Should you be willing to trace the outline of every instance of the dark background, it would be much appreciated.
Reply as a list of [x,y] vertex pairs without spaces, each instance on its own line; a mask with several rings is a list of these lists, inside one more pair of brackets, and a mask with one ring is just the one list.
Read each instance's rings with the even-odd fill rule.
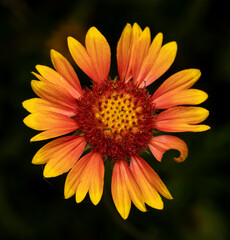
[[[103,0],[59,1],[0,0],[0,99],[1,103],[0,182],[0,239],[84,239],[107,239],[200,240],[230,240],[229,226],[230,200],[229,176],[230,142],[229,105],[230,66],[230,40],[229,7],[220,1],[212,0],[151,0]],[[209,99],[201,105],[210,110],[210,117],[204,122],[213,128],[207,132],[177,134],[188,143],[189,155],[185,162],[180,164],[174,162],[172,157],[179,153],[172,150],[165,154],[162,163],[158,163],[151,155],[144,158],[159,174],[175,199],[171,201],[164,199],[165,207],[163,211],[148,208],[148,213],[142,213],[133,206],[128,220],[123,221],[117,212],[111,199],[109,167],[106,176],[103,198],[96,208],[87,197],[83,202],[77,205],[73,198],[64,201],[63,192],[65,176],[45,180],[42,175],[43,166],[35,166],[31,164],[32,157],[45,142],[30,143],[29,139],[37,133],[23,125],[22,120],[28,114],[21,106],[22,101],[35,96],[30,87],[30,81],[34,78],[30,72],[35,70],[35,64],[51,65],[49,51],[53,48],[68,58],[74,66],[83,85],[89,81],[72,61],[66,43],[67,36],[72,36],[83,42],[87,30],[93,25],[97,27],[107,39],[112,49],[112,62],[111,77],[116,76],[116,64],[115,51],[117,42],[124,27],[127,22],[137,22],[142,28],[149,26],[153,37],[160,31],[164,33],[164,43],[174,40],[178,42],[178,52],[176,60],[168,72],[156,82],[156,86],[173,73],[186,68],[200,68],[203,75],[195,87],[204,90],[209,94]]]

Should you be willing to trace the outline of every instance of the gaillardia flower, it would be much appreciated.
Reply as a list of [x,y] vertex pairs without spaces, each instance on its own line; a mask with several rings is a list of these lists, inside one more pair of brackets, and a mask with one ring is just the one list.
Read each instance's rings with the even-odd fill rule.
[[117,60],[118,76],[113,79],[109,77],[111,53],[109,44],[101,33],[94,27],[90,28],[86,34],[85,47],[78,41],[68,36],[68,44],[70,52],[77,65],[92,81],[92,87],[83,89],[74,70],[68,61],[58,52],[51,50],[51,59],[55,70],[46,66],[39,65],[35,66],[39,74],[33,73],[39,80],[32,80],[31,84],[34,91],[38,97],[24,101],[23,105],[31,114],[24,119],[24,123],[29,127],[36,130],[42,131],[30,140],[37,141],[58,137],[47,144],[38,151],[32,160],[33,164],[46,164],[44,168],[44,177],[54,177],[68,172],[64,191],[65,199],[75,195],[77,203],[81,202],[89,191],[89,196],[93,204],[98,204],[103,193],[104,177],[104,161],[110,161],[113,168],[111,184],[112,198],[119,213],[124,219],[128,218],[132,202],[141,211],[146,211],[146,204],[157,209],[163,209],[163,203],[160,195],[172,200],[171,194],[155,171],[139,156],[142,151],[149,149],[157,160],[161,161],[163,154],[170,149],[179,150],[180,156],[174,159],[178,162],[184,161],[187,156],[188,150],[185,142],[178,137],[160,133],[165,132],[199,132],[208,130],[210,126],[198,124],[206,119],[209,113],[206,109],[187,105],[198,105],[207,99],[207,94],[203,91],[191,88],[201,75],[200,71],[196,69],[189,69],[178,72],[170,77],[151,95],[146,88],[168,70],[175,58],[177,50],[177,42],[170,42],[162,46],[163,35],[159,32],[151,43],[150,29],[146,27],[143,31],[136,23],[132,26],[127,24],[122,33],[117,46]]

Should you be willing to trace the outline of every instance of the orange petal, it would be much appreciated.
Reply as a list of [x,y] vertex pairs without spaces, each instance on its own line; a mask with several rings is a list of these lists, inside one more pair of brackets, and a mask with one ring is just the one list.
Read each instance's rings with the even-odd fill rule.
[[70,84],[64,77],[54,70],[53,69],[43,65],[36,65],[36,68],[40,74],[44,77],[45,81],[46,82],[51,83],[55,85],[65,89],[67,91],[75,98],[79,98],[82,94],[83,93],[80,93],[72,86]]
[[86,35],[86,41],[85,39],[86,48],[82,46],[82,44],[72,37],[68,37],[68,44],[70,52],[73,58],[79,67],[93,80],[98,83],[104,81],[108,76],[110,68],[110,59],[111,55],[110,48],[108,43],[102,34],[94,27],[89,29]]
[[118,72],[120,79],[126,81],[130,79],[130,70],[129,66],[130,62],[132,45],[132,26],[129,24],[127,24],[124,29],[118,42],[117,47],[117,64]]
[[[40,150],[40,154],[38,151],[38,156],[33,159],[33,161],[44,161],[44,155],[48,160],[48,162],[45,166],[43,174],[45,178],[51,177],[55,177],[60,175],[70,170],[80,157],[84,150],[86,143],[85,139],[84,137],[72,135],[73,136],[68,136],[57,139],[47,144],[41,149]],[[43,157],[43,159],[39,160],[39,155]]]
[[162,95],[157,98],[156,99],[152,98],[152,102],[154,105],[156,110],[157,109],[164,109],[177,106],[180,105],[196,105],[201,103],[205,101],[208,97],[207,93],[206,93],[203,91],[196,89],[187,89],[179,91],[176,89]]
[[138,158],[137,160],[135,156],[132,156],[130,162],[130,168],[134,177],[136,180],[138,184],[141,189],[144,199],[144,200],[146,203],[147,204],[153,208],[159,209],[163,209],[163,202],[160,196],[154,187],[148,180],[148,179],[145,175],[145,171],[142,170],[143,166],[143,165],[140,164]]
[[29,127],[36,130],[45,130],[58,128],[65,129],[65,128],[70,129],[76,130],[78,128],[77,125],[76,121],[69,117],[65,115],[53,112],[47,111],[42,111],[38,112],[35,112],[29,115],[24,119],[24,123]]
[[196,132],[205,131],[209,129],[210,129],[210,127],[206,125],[194,125],[203,121],[208,117],[209,113],[209,111],[203,108],[199,107],[174,107],[166,110],[157,115],[155,121],[155,128],[161,131],[170,132],[182,132],[187,131]]
[[169,135],[160,135],[162,136],[157,136],[152,138],[148,146],[155,158],[159,161],[161,161],[162,158],[164,153],[169,150],[172,149],[178,150],[180,152],[180,156],[176,158],[175,156],[174,159],[174,160],[178,162],[180,162],[184,161],[187,157],[188,153],[188,149],[186,144],[184,141],[177,137]]
[[119,162],[115,162],[114,168],[113,169],[111,187],[112,197],[115,205],[120,215],[121,215],[123,219],[127,219],[128,216],[131,208],[131,201],[128,190],[126,184],[124,180],[123,174],[121,170]]
[[57,72],[63,76],[80,94],[82,94],[82,90],[78,77],[73,68],[66,58],[62,55],[56,51],[52,49],[50,53],[51,54],[51,58],[53,65]]
[[140,84],[140,87],[145,87],[151,84],[152,83],[168,70],[169,68],[172,64],[175,59],[177,50],[177,46],[176,42],[169,42],[162,47],[157,57],[157,58],[148,74],[147,75]]
[[49,111],[64,114],[62,115],[66,115],[70,117],[76,115],[76,111],[73,111],[72,109],[65,106],[53,103],[48,101],[41,98],[31,98],[33,99],[26,100],[22,103],[23,107],[28,111],[31,113],[37,112],[40,111]]
[[71,170],[67,176],[65,186],[65,198],[68,198],[76,194],[76,202],[78,203],[82,201],[85,197],[88,191],[90,191],[90,197],[93,203],[96,204],[100,201],[103,189],[103,184],[104,170],[103,161],[99,153],[91,152],[86,155],[79,160]]
[[[133,172],[136,172],[133,174],[137,174],[137,172],[141,174],[140,177],[139,181],[141,182],[141,179],[145,178],[145,179],[148,183],[150,185],[163,196],[168,199],[172,199],[172,197],[170,193],[167,188],[158,175],[142,158],[137,155],[133,155],[135,156],[132,156],[132,163],[131,163]],[[146,189],[142,189],[146,186],[140,186],[143,191],[149,191]]]

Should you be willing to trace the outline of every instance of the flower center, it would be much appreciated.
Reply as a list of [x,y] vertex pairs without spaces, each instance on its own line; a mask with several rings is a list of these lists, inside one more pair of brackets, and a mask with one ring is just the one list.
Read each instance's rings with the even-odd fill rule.
[[95,117],[103,128],[105,134],[113,135],[115,138],[119,135],[121,135],[126,132],[134,132],[138,124],[138,117],[140,109],[136,109],[134,100],[130,94],[117,92],[116,91],[111,95],[109,94],[98,101],[98,104],[94,107],[95,113]]
[[146,147],[152,137],[154,121],[154,108],[150,101],[150,96],[146,89],[139,89],[130,82],[126,83],[119,80],[115,81],[107,80],[102,83],[93,85],[92,90],[86,89],[82,97],[77,100],[77,114],[74,118],[77,122],[79,128],[84,134],[92,149],[101,153],[104,158],[108,158],[114,161],[123,158],[130,158],[131,155],[140,153]]

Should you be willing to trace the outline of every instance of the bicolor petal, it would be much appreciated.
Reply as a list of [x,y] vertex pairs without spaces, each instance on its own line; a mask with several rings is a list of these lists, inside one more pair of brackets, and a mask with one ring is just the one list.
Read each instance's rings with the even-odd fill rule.
[[44,177],[55,177],[69,171],[78,160],[83,152],[84,148],[85,148],[86,142],[84,137],[72,135],[73,136],[67,136],[56,139],[48,143],[39,150],[35,155],[32,161],[33,164],[41,164],[48,163],[45,165],[44,172]]
[[112,196],[116,207],[121,216],[125,219],[128,217],[131,206],[131,200],[137,208],[142,211],[146,211],[146,210],[142,193],[128,165],[125,161],[126,160],[118,160],[120,161],[116,161],[114,167],[113,171],[111,188],[112,192]]
[[66,58],[58,52],[52,49],[50,53],[51,58],[53,65],[57,72],[63,76],[70,84],[72,86],[80,93],[78,94],[82,94],[82,90],[81,85],[79,81],[78,77],[73,68]]
[[124,29],[118,42],[117,47],[117,62],[118,74],[121,80],[122,80],[126,81],[130,79],[130,66],[129,68],[131,55],[132,41],[132,26],[129,24],[127,24]]
[[146,79],[145,78],[151,70],[153,65],[154,64],[156,60],[162,45],[163,38],[163,34],[162,33],[158,33],[153,40],[151,44],[145,57],[138,73],[136,77],[135,75],[134,81],[138,84],[139,84]]
[[172,107],[179,105],[194,105],[199,104],[203,102],[207,99],[208,95],[204,92],[200,90],[196,89],[187,89],[189,88],[199,79],[200,75],[201,75],[199,70],[195,69],[188,69],[179,72],[173,75],[166,80],[156,91],[153,95],[151,99],[151,100],[155,107],[155,109],[164,109]]
[[76,89],[60,74],[53,69],[43,65],[36,65],[36,68],[38,71],[43,77],[45,82],[51,83],[59,87],[63,88],[70,93],[73,97],[77,99],[78,98],[83,94]]
[[86,48],[78,41],[72,37],[68,37],[68,44],[70,52],[73,58],[79,67],[95,82],[99,83],[107,79],[109,73],[110,67],[110,61],[111,53],[110,48],[108,43],[102,34],[94,27],[93,27],[87,32],[85,42]]
[[60,105],[60,107],[63,106],[70,108],[73,112],[75,109],[76,105],[76,101],[67,91],[60,87],[56,86],[53,84],[41,81],[33,80],[31,82],[31,86],[36,95],[43,99],[55,104]]
[[142,160],[138,160],[140,159],[135,156],[132,156],[130,162],[130,168],[133,175],[141,189],[144,199],[144,200],[146,203],[147,204],[153,208],[159,209],[163,209],[163,202],[160,196],[155,188],[153,184],[151,184],[145,174],[145,171],[147,170],[143,170],[143,167],[145,167],[141,164]]
[[140,87],[145,87],[151,84],[167,71],[170,67],[174,61],[176,56],[177,50],[177,46],[176,42],[170,42],[166,44],[160,49],[160,50],[156,60],[155,61],[151,69],[147,75],[142,81],[143,82],[139,82]]
[[24,119],[24,123],[29,127],[36,130],[46,130],[54,128],[73,128],[73,130],[76,130],[77,129],[77,125],[76,121],[69,117],[65,115],[58,113],[47,111],[41,111],[39,112],[35,112],[29,115]]
[[41,133],[40,133],[31,139],[31,141],[37,141],[55,137],[63,135],[74,131],[78,129],[78,126],[75,120],[65,115],[59,113],[44,111],[40,111],[42,112],[35,112],[29,115],[23,120],[25,124],[26,125],[31,128],[36,130],[45,131]]
[[[145,192],[146,200],[149,193],[147,188],[145,190],[143,189],[145,185],[147,187],[149,187],[149,184],[153,188],[163,196],[168,199],[172,199],[172,197],[170,193],[167,188],[158,175],[147,163],[147,162],[143,160],[140,156],[136,155],[135,155],[130,158],[132,159],[130,165],[130,166],[136,177],[138,176],[137,173],[141,174],[140,175],[140,179],[136,181],[144,182],[145,180],[144,186],[142,186],[141,187],[142,191]],[[158,204],[159,209],[161,207],[161,203],[159,202],[158,202],[159,206]],[[158,201],[159,201],[159,199],[157,200]]]
[[84,199],[88,191],[90,195],[91,200],[96,206],[100,200],[102,195],[104,182],[104,166],[102,158],[100,153],[92,152],[86,155],[79,160],[71,170],[68,174],[66,179],[64,192],[65,194],[65,198],[69,198],[75,194],[76,202],[79,203]]
[[180,156],[178,157],[174,157],[174,159],[176,162],[180,162],[184,161],[187,157],[188,153],[188,149],[186,143],[178,137],[169,135],[160,135],[162,136],[157,136],[153,137],[148,145],[148,146],[155,158],[159,161],[161,161],[162,158],[164,153],[169,150],[172,149],[178,150],[180,152]]
[[76,110],[69,107],[55,103],[50,102],[41,98],[31,98],[33,99],[25,100],[22,104],[23,106],[28,112],[33,113],[41,111],[49,111],[59,113],[70,117],[76,115]]
[[210,127],[206,125],[195,125],[203,121],[208,117],[209,113],[209,111],[203,108],[199,107],[183,107],[179,106],[181,107],[175,107],[167,109],[157,115],[155,119],[155,128],[161,131],[170,132],[183,132],[187,131],[196,132],[206,131],[206,130],[210,129]]

